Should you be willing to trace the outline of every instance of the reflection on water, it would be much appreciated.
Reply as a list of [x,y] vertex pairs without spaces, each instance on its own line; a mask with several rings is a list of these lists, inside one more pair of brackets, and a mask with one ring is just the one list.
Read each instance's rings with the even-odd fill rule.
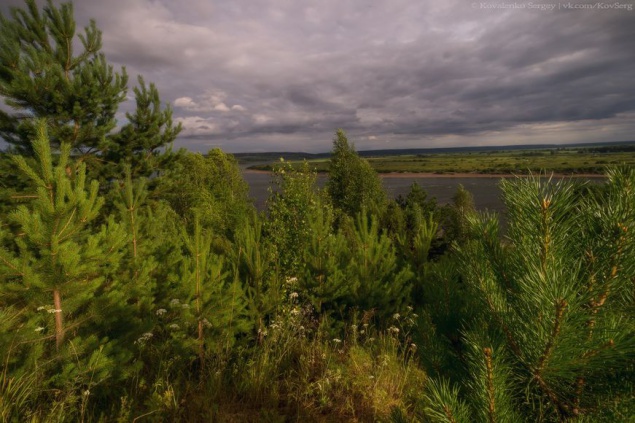
[[[486,210],[499,212],[503,210],[503,204],[501,200],[499,186],[500,178],[479,178],[459,177],[455,178],[443,177],[386,177],[382,178],[384,187],[390,197],[395,198],[399,195],[406,195],[413,182],[417,182],[427,192],[430,197],[435,197],[440,205],[450,202],[460,183],[473,195],[476,208],[480,210]],[[259,210],[263,210],[268,196],[268,189],[271,183],[271,174],[263,172],[244,171],[243,175],[250,188],[250,196],[254,199],[254,203]],[[326,181],[326,175],[318,175],[318,185],[323,186]]]

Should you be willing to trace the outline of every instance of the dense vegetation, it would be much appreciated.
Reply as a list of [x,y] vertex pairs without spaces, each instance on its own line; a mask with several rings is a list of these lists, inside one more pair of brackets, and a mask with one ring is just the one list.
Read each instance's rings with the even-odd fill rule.
[[[0,417],[2,421],[426,421],[435,422],[510,421],[625,421],[634,414],[635,340],[635,169],[627,167],[610,168],[602,185],[532,178],[503,181],[502,189],[508,211],[506,233],[501,233],[497,216],[476,214],[469,192],[459,188],[451,205],[440,206],[415,183],[407,196],[388,201],[376,172],[357,154],[342,130],[335,134],[326,189],[317,189],[315,169],[279,162],[265,213],[253,209],[235,159],[217,149],[204,155],[165,150],[178,131],[153,86],[137,88],[137,110],[118,131],[112,121],[120,96],[93,99],[90,104],[103,114],[81,115],[81,102],[105,82],[99,75],[111,75],[109,86],[119,93],[125,91],[123,76],[115,76],[99,54],[99,33],[93,24],[86,31],[85,51],[75,58],[56,37],[74,37],[72,6],[46,6],[42,14],[33,1],[1,23],[0,94],[25,115],[2,115],[5,134],[15,145],[0,157],[3,178],[0,193]],[[43,63],[43,73],[28,68]]]

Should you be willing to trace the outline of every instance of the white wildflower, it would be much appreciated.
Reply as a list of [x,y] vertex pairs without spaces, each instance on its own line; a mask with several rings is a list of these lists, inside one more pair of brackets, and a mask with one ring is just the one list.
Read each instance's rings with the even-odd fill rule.
[[62,310],[60,309],[48,309],[47,311],[52,314],[57,313],[62,313]]
[[290,299],[294,299],[298,298],[298,293],[296,292],[292,292],[289,295],[289,297]]
[[333,341],[334,343],[338,344],[342,342],[340,339],[336,338],[334,338]]
[[156,311],[156,315],[159,316],[161,316],[167,312],[167,310],[162,308]]
[[189,304],[185,304],[185,303],[180,306],[184,309],[189,309],[190,307],[190,305]]
[[40,311],[45,310],[49,307],[45,306],[39,306],[37,309],[37,311]]
[[40,332],[44,330],[45,330],[45,328],[40,326],[39,328],[38,326],[35,330],[35,332]]
[[83,395],[85,396],[89,396],[90,394],[90,390],[86,389],[88,390],[83,391]]
[[153,337],[153,333],[149,332],[147,332],[143,334],[142,333],[141,337],[134,342],[136,344],[143,344],[148,341]]
[[170,306],[176,306],[180,304],[180,300],[176,298],[175,298],[170,301]]
[[396,313],[392,315],[393,319],[398,320],[399,320],[401,316],[400,315],[399,313]]
[[171,324],[167,327],[173,330],[179,330],[180,328],[181,327],[177,324],[173,324],[175,323]]

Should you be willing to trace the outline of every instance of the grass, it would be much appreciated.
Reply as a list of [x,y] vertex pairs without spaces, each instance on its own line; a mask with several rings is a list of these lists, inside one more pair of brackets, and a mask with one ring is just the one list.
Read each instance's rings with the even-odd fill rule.
[[[384,156],[367,158],[372,167],[379,173],[422,173],[445,174],[462,173],[485,174],[525,174],[531,172],[547,171],[562,174],[602,174],[606,166],[620,164],[635,165],[635,151],[604,151],[596,149],[576,148],[554,149],[472,152]],[[319,172],[328,172],[328,159],[317,159],[308,161]],[[262,165],[254,166],[250,169],[272,170],[276,163],[269,163]],[[301,163],[297,161],[291,163]]]

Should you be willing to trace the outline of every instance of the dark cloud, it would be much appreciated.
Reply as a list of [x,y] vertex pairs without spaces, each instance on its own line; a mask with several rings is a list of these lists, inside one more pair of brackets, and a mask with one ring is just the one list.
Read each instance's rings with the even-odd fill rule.
[[[174,2],[163,0],[76,0],[74,9],[82,26],[93,16],[104,33],[104,52],[116,66],[126,66],[131,75],[141,74],[158,85],[163,100],[173,105],[174,115],[186,128],[176,145],[201,150],[219,146],[230,151],[283,150],[325,151],[330,148],[333,131],[344,127],[361,148],[605,141],[633,139],[635,108],[635,48],[635,8],[632,0],[617,2],[626,8],[618,10],[565,9],[556,4],[555,10],[529,9],[538,2],[514,2],[525,9],[510,9],[511,2],[493,0],[484,2],[387,0],[313,1],[265,0],[244,2],[193,0]],[[18,0],[10,0],[0,7],[4,11]],[[577,5],[596,3],[575,1]]]

